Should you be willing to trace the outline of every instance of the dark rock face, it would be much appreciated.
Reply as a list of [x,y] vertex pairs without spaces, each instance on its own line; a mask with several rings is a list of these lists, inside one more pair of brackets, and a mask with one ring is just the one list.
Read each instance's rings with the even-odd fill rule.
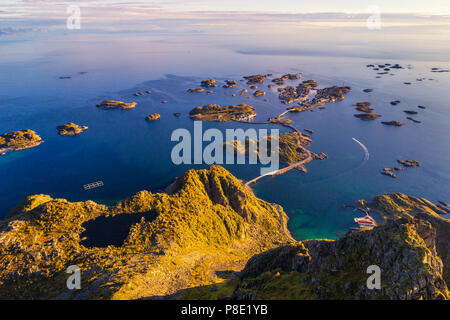
[[[446,284],[442,276],[443,264],[436,252],[436,232],[429,221],[421,219],[406,218],[388,222],[372,230],[350,233],[335,241],[313,240],[302,241],[298,245],[282,246],[251,258],[240,276],[240,282],[232,298],[241,299],[245,297],[256,299],[264,299],[270,297],[270,292],[279,289],[283,291],[281,299],[287,299],[297,292],[303,291],[303,297],[311,299],[446,299],[450,298]],[[377,265],[381,271],[381,290],[372,290],[367,288],[366,281],[369,275],[365,272],[370,265]]]

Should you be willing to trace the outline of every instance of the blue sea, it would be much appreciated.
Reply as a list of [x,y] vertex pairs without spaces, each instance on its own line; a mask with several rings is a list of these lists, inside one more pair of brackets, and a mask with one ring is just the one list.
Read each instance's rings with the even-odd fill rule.
[[[206,164],[177,166],[171,162],[171,150],[176,143],[170,141],[171,133],[178,128],[194,129],[188,114],[192,108],[212,103],[223,105],[246,103],[254,106],[258,115],[255,121],[263,121],[284,111],[287,107],[280,102],[276,88],[267,89],[268,79],[262,87],[268,95],[252,99],[231,95],[249,86],[241,80],[243,76],[270,73],[276,76],[288,73],[302,73],[302,80],[315,79],[321,88],[333,85],[351,86],[352,90],[343,101],[325,105],[326,109],[287,115],[298,129],[314,129],[310,149],[316,153],[325,152],[329,158],[307,164],[308,173],[293,170],[284,175],[260,180],[253,188],[256,195],[264,200],[282,205],[289,216],[289,227],[296,239],[333,238],[355,226],[353,219],[358,213],[341,207],[361,199],[370,200],[376,195],[392,192],[399,192],[436,201],[450,202],[450,73],[431,72],[431,67],[450,69],[450,47],[437,38],[439,45],[431,46],[426,32],[419,32],[417,41],[406,41],[402,35],[411,34],[416,30],[405,30],[397,34],[371,36],[365,31],[355,35],[354,30],[340,30],[339,37],[331,37],[327,29],[318,29],[307,35],[308,30],[299,30],[297,35],[270,36],[195,34],[54,34],[25,38],[0,36],[0,133],[29,128],[37,132],[45,142],[37,147],[0,156],[0,217],[5,215],[28,195],[45,194],[74,201],[90,200],[111,205],[142,190],[160,192],[188,169],[207,168]],[[379,174],[383,168],[397,166],[396,159],[414,159],[422,162],[422,167],[404,169],[395,179]],[[353,116],[357,112],[353,104],[368,100],[381,118],[371,121],[361,121]],[[241,180],[249,180],[259,175],[259,167],[252,165],[226,165],[228,169]],[[133,110],[101,110],[95,104],[107,99],[138,102]],[[88,130],[78,136],[71,137],[59,136],[55,127],[68,122],[89,126]],[[286,132],[284,127],[230,123],[203,123],[203,128],[276,128]],[[219,83],[213,94],[188,93],[186,89],[200,87],[200,80],[215,78]],[[405,68],[380,75],[366,64],[398,63]],[[404,110],[417,110],[418,123],[407,120]],[[102,180],[105,186],[89,190],[83,190],[83,185]],[[226,89],[221,86],[226,79],[240,81],[236,88]],[[368,148],[371,158],[364,162],[364,150],[351,138],[356,138]],[[159,121],[148,122],[143,119],[154,111],[162,116]],[[380,122],[398,120],[405,123],[403,127],[386,126]],[[147,90],[153,93],[134,98],[133,93]],[[396,107],[389,103],[394,100],[402,101]],[[370,94],[362,91],[367,88],[374,89]],[[287,85],[299,82],[288,80]],[[72,79],[58,79],[68,75]]]

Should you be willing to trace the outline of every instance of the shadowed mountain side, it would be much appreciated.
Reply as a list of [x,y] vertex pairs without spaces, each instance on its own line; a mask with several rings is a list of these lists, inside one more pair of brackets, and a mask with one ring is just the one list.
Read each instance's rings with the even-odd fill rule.
[[[371,299],[450,299],[450,294],[447,288],[449,263],[448,244],[450,237],[450,221],[440,216],[441,210],[427,200],[395,193],[375,197],[371,204],[364,201],[357,202],[362,207],[369,207],[380,213],[385,220],[385,224],[370,230],[348,233],[339,240],[308,240],[270,250],[252,257],[238,277],[230,277],[219,284],[185,290],[181,295],[182,299]],[[366,271],[370,265],[379,266],[381,271],[381,290],[371,290],[367,288],[366,281],[370,275]]]

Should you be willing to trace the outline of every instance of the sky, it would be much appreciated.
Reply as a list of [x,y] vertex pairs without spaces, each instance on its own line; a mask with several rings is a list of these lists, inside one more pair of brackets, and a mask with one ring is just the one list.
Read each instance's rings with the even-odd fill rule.
[[75,0],[71,1],[51,0],[2,0],[0,6],[17,5],[21,6],[57,3],[78,3],[82,5],[87,3],[99,5],[99,4],[108,5],[143,4],[156,6],[172,10],[189,11],[259,11],[272,12],[295,13],[338,12],[351,13],[362,13],[367,12],[369,6],[378,6],[383,13],[405,13],[450,14],[450,0],[337,0],[267,0],[158,0]]
[[[427,1],[421,0],[318,0],[314,1],[306,0],[235,0],[220,1],[210,0],[198,1],[180,0],[176,3],[187,10],[216,10],[223,11],[227,10],[240,11],[258,11],[279,12],[302,13],[333,12],[356,13],[361,13],[366,12],[369,6],[378,6],[381,11],[388,13],[425,13],[446,14],[450,13],[450,0],[431,0]],[[165,1],[157,1],[162,3]]]
[[234,32],[238,33],[264,29],[268,32],[284,32],[299,26],[315,28],[350,27],[366,27],[366,20],[376,11],[381,15],[383,27],[401,27],[415,25],[443,26],[440,30],[444,33],[450,32],[450,0],[313,0],[150,0],[75,0],[71,1],[51,0],[0,0],[0,36],[23,35],[32,32],[43,32],[64,31],[69,14],[67,10],[69,6],[75,4],[80,7],[83,26],[82,32],[106,33],[121,32],[205,32],[217,33]]

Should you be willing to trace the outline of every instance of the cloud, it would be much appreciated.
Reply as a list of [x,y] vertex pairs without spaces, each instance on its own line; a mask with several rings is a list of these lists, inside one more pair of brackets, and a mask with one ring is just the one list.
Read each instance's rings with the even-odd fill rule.
[[[131,1],[121,0],[83,0],[75,1],[41,0],[24,0],[19,2],[7,0],[0,13],[0,18],[4,25],[1,35],[24,34],[38,31],[59,32],[66,32],[66,21],[69,16],[67,9],[68,5],[75,4],[79,5],[81,9],[81,20],[83,33],[129,33],[133,31],[137,33],[154,32],[190,32],[194,30],[200,33],[239,33],[246,34],[258,32],[282,33],[294,31],[298,28],[320,29],[327,28],[360,28],[366,26],[367,13],[359,13],[351,14],[339,12],[307,13],[296,13],[241,11],[222,11],[212,10],[204,0],[170,1],[143,1],[135,0]],[[391,13],[382,15],[383,27],[399,27],[428,25],[449,27],[450,23],[450,17],[442,15],[426,15]],[[181,3],[199,6],[201,3],[205,9],[195,11],[183,9]]]
[[37,28],[27,27],[8,27],[4,28],[0,28],[0,35],[11,35],[21,33],[37,32],[41,30],[42,29]]

